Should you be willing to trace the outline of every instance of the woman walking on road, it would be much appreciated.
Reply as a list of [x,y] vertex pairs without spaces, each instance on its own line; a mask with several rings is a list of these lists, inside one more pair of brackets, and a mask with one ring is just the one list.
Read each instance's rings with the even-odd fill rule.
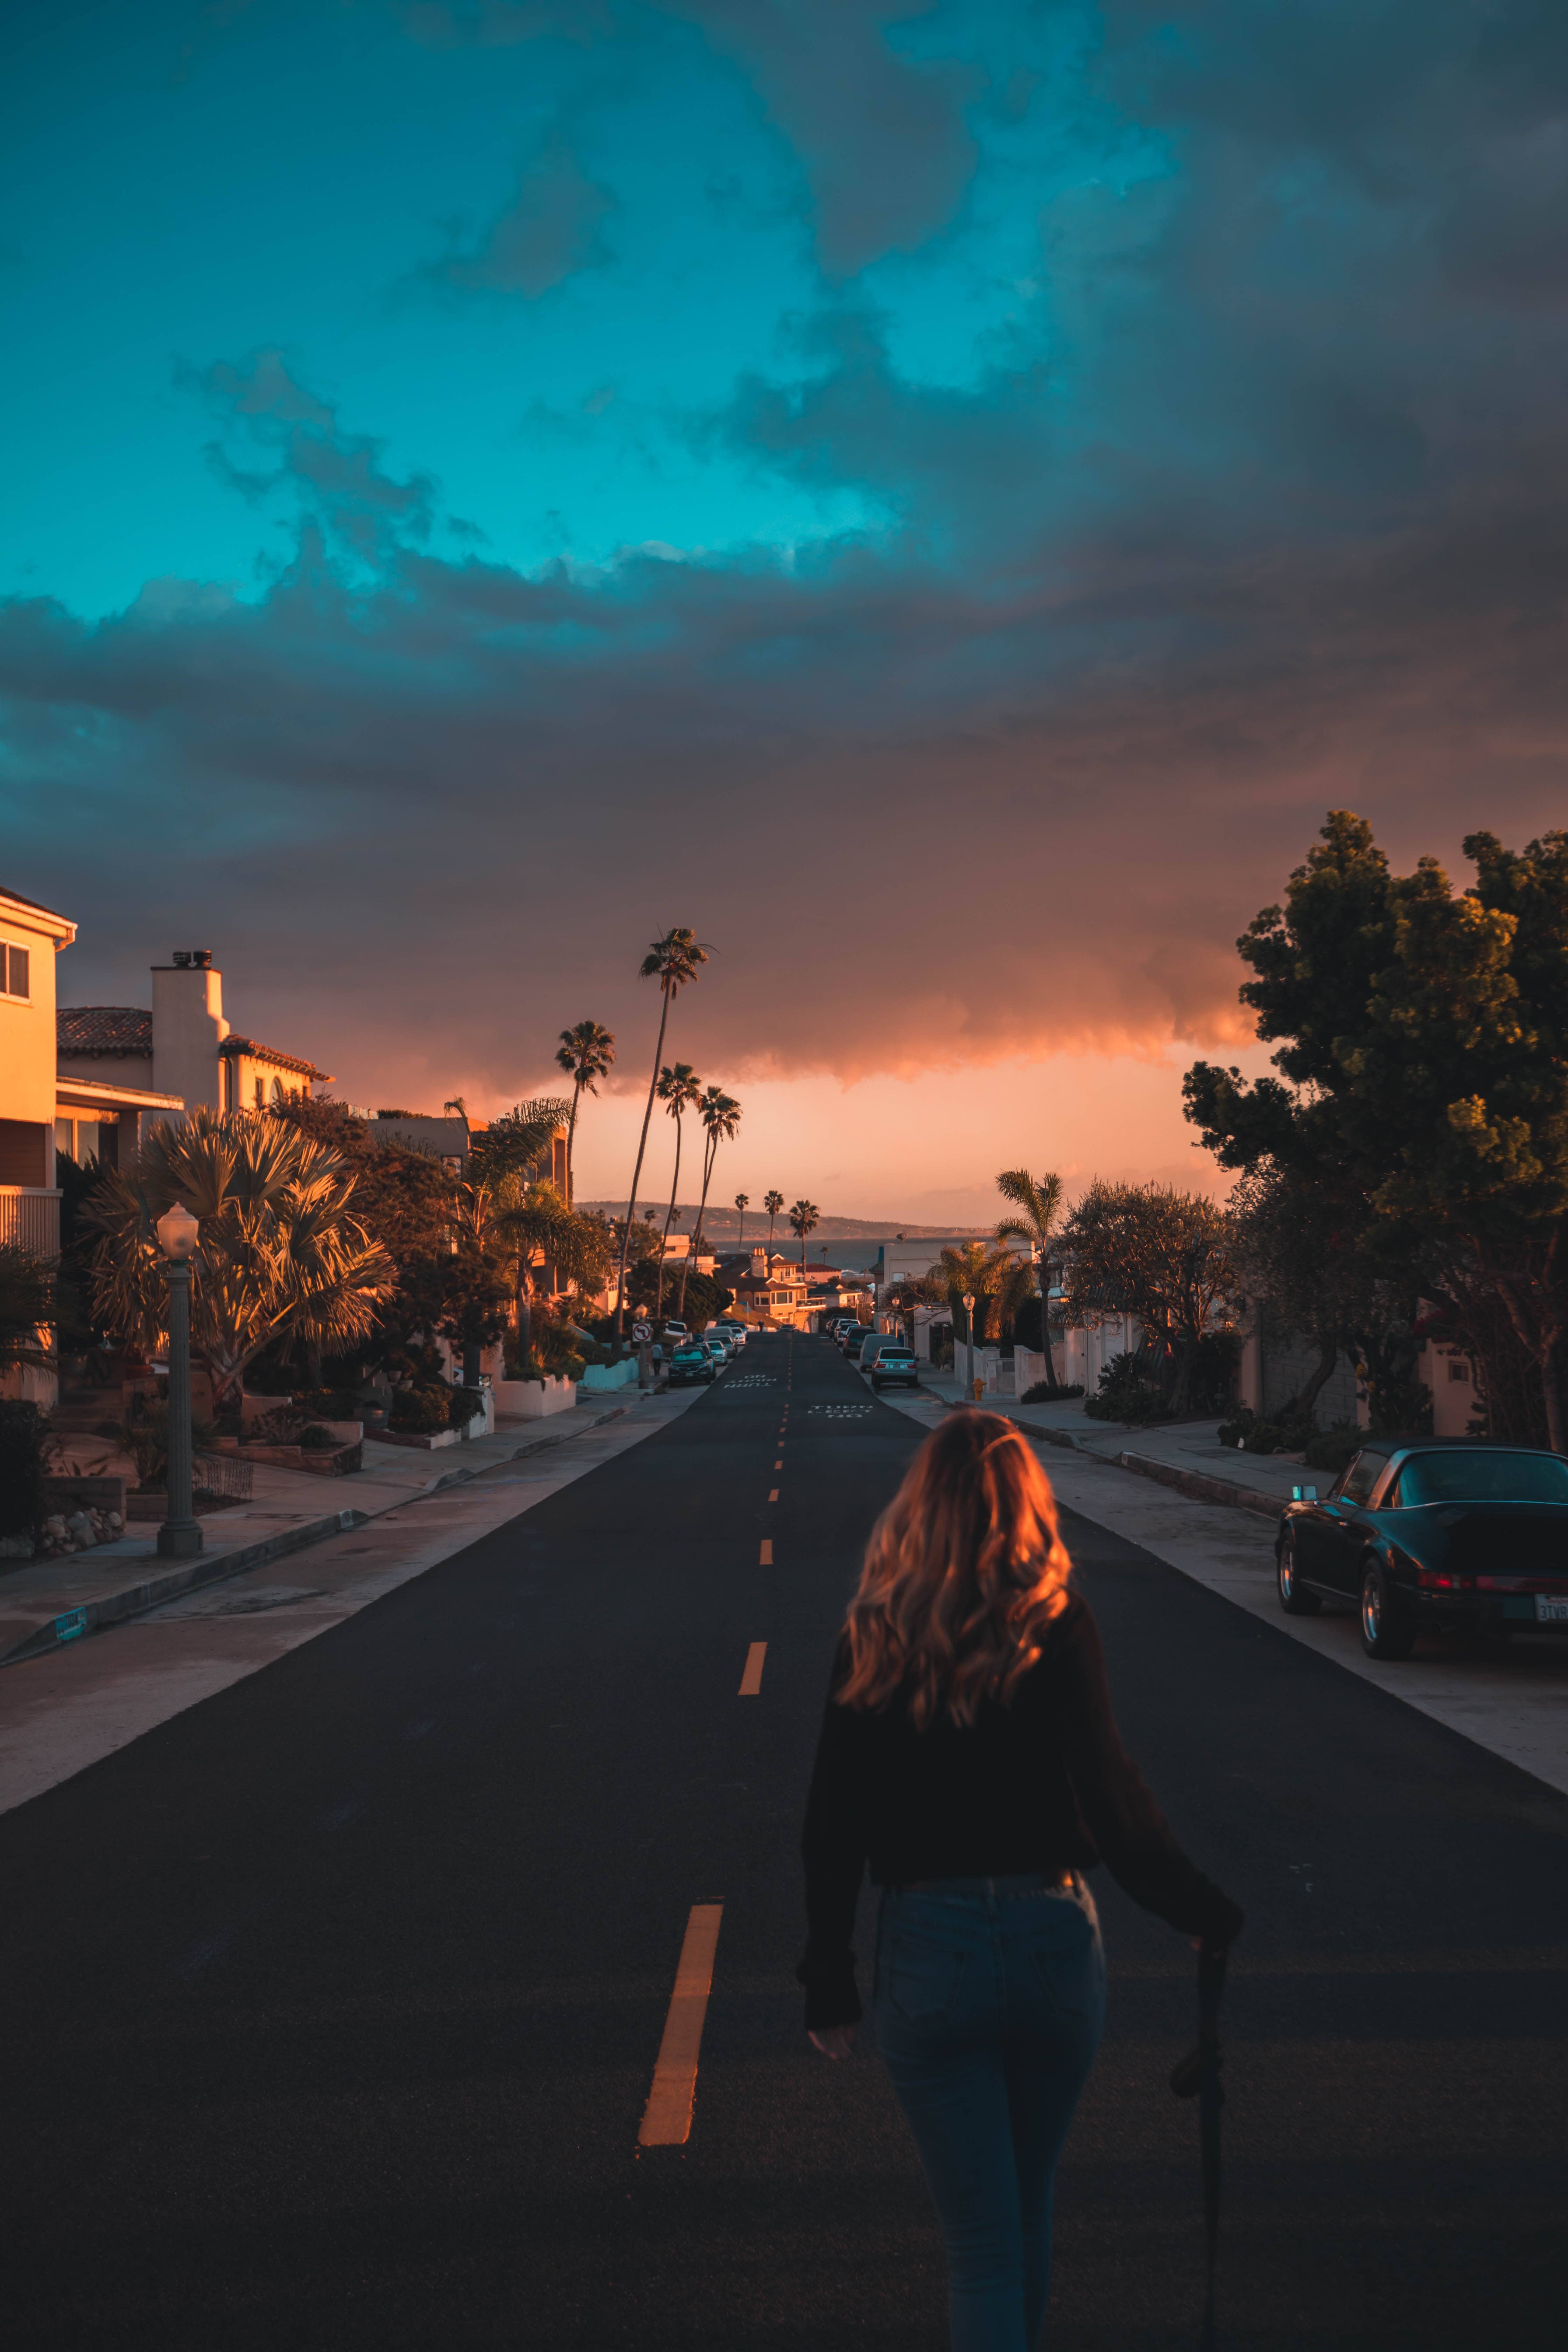
[[1051,1486],[1028,1444],[999,1416],[965,1411],[928,1438],[873,1533],[835,1663],[802,1836],[807,1890],[806,2024],[816,2046],[832,2059],[848,2055],[860,2010],[850,1937],[864,1869],[882,1889],[873,2000],[876,2040],[913,2134],[946,2242],[953,2352],[1035,2352],[1047,2302],[1054,2169],[1102,2031],[1106,1979],[1096,1911],[1081,1873],[1101,1859],[1137,1902],[1200,1942],[1225,1947],[1240,1933],[1244,1915],[1185,1858],[1117,1734],[1095,1620],[1069,1581]]

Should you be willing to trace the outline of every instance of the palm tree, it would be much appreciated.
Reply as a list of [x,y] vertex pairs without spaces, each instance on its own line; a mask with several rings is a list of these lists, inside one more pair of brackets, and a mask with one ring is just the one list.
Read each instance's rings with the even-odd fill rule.
[[789,1222],[791,1228],[801,1240],[803,1285],[805,1277],[807,1235],[817,1226],[820,1213],[816,1205],[803,1198],[797,1201],[789,1213]]
[[560,1033],[560,1044],[555,1055],[556,1064],[573,1078],[574,1089],[568,1129],[567,1168],[567,1203],[574,1201],[574,1134],[582,1092],[597,1093],[597,1081],[614,1065],[616,1042],[613,1034],[597,1021],[585,1020]]
[[739,1225],[738,1250],[743,1254],[744,1245],[743,1237],[745,1212],[749,1205],[749,1196],[742,1192],[734,1196],[734,1203],[739,1213]]
[[178,1127],[158,1122],[128,1171],[108,1171],[83,1208],[83,1220],[100,1233],[92,1261],[94,1307],[107,1328],[151,1355],[166,1330],[167,1285],[154,1228],[163,1213],[178,1200],[201,1221],[200,1248],[193,1263],[191,1320],[193,1346],[211,1373],[218,1409],[238,1399],[247,1365],[271,1339],[289,1336],[317,1355],[363,1338],[374,1324],[377,1305],[396,1286],[393,1261],[349,1210],[357,1173],[345,1157],[284,1119],[246,1111],[219,1113],[199,1106]]
[[653,943],[641,964],[639,977],[658,977],[661,987],[661,1013],[649,1088],[621,1244],[617,1277],[615,1336],[617,1345],[622,1338],[626,1265],[632,1223],[636,1215],[637,1195],[658,1083],[670,1003],[682,987],[696,979],[710,952],[707,947],[698,942],[689,928],[676,928]]
[[684,1313],[687,1271],[700,1246],[708,1192],[718,1150],[722,1141],[732,1140],[741,1122],[741,1106],[715,1084],[704,1090],[698,1110],[706,1132],[703,1178],[695,1231],[687,1260],[683,1263],[678,1312]]
[[775,1190],[768,1192],[764,1197],[763,1205],[769,1214],[769,1252],[771,1259],[773,1249],[775,1218],[784,1206],[784,1194]]
[[674,1179],[669,1207],[664,1222],[664,1244],[658,1277],[656,1317],[662,1313],[663,1269],[671,1223],[675,1220],[680,1165],[683,1114],[686,1108],[696,1105],[701,1098],[700,1082],[690,1066],[679,1063],[661,1069],[657,1085],[658,1096],[677,1125]]
[[1037,1180],[1025,1169],[1000,1172],[995,1181],[999,1192],[1021,1213],[1003,1219],[995,1226],[996,1239],[1021,1238],[1030,1242],[1037,1253],[1042,1346],[1045,1357],[1047,1391],[1054,1393],[1057,1387],[1048,1327],[1049,1270],[1048,1261],[1051,1246],[1058,1238],[1064,1202],[1064,1188],[1060,1176],[1050,1171]]
[[994,1307],[997,1327],[1009,1326],[1020,1305],[1033,1289],[1033,1273],[1029,1265],[998,1244],[973,1239],[958,1248],[945,1247],[928,1278],[945,1296],[953,1313],[955,1331],[960,1304],[964,1294],[974,1296],[979,1318],[973,1336],[978,1345],[989,1332]]

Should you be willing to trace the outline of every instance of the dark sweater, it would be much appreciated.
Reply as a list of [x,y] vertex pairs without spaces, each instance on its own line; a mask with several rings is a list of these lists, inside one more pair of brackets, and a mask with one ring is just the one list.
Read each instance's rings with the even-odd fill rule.
[[1089,1606],[1075,1593],[1047,1635],[1040,1662],[1017,1685],[1009,1705],[983,1701],[973,1724],[962,1728],[944,1717],[916,1732],[898,1698],[879,1712],[842,1706],[832,1697],[849,1669],[847,1637],[839,1643],[812,1779],[801,1845],[806,1877],[808,1944],[797,1974],[806,1989],[806,2026],[820,2029],[860,2017],[850,1941],[859,1886],[868,1864],[874,1883],[893,1886],[941,1877],[1086,1870],[1102,1859],[1132,1898],[1184,1933],[1227,1944],[1240,1933],[1244,1915],[1184,1854],[1120,1738],[1112,1712],[1098,1628]]

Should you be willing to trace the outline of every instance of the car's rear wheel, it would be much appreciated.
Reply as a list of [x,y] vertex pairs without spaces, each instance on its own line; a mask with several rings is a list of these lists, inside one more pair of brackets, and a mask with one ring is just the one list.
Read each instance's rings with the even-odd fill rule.
[[1413,1613],[1381,1564],[1373,1560],[1364,1567],[1361,1581],[1360,1622],[1363,1651],[1373,1659],[1394,1661],[1408,1658],[1415,1645],[1416,1629]]
[[1277,1559],[1277,1591],[1281,1608],[1288,1614],[1315,1615],[1321,1612],[1321,1604],[1320,1597],[1305,1588],[1301,1582],[1296,1544],[1293,1537],[1287,1535],[1281,1541]]

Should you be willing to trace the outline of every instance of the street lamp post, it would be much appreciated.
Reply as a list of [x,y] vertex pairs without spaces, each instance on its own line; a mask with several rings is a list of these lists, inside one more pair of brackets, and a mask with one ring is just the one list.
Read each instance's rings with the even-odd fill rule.
[[973,1330],[973,1315],[975,1300],[973,1294],[964,1294],[962,1300],[966,1315],[966,1391],[973,1400],[974,1374]]
[[162,1557],[191,1558],[203,1552],[203,1533],[193,1511],[193,1455],[190,1373],[190,1261],[199,1235],[199,1221],[177,1202],[159,1220],[155,1230],[164,1255],[169,1295],[169,1366],[167,1415],[167,1517],[158,1530],[157,1551]]

